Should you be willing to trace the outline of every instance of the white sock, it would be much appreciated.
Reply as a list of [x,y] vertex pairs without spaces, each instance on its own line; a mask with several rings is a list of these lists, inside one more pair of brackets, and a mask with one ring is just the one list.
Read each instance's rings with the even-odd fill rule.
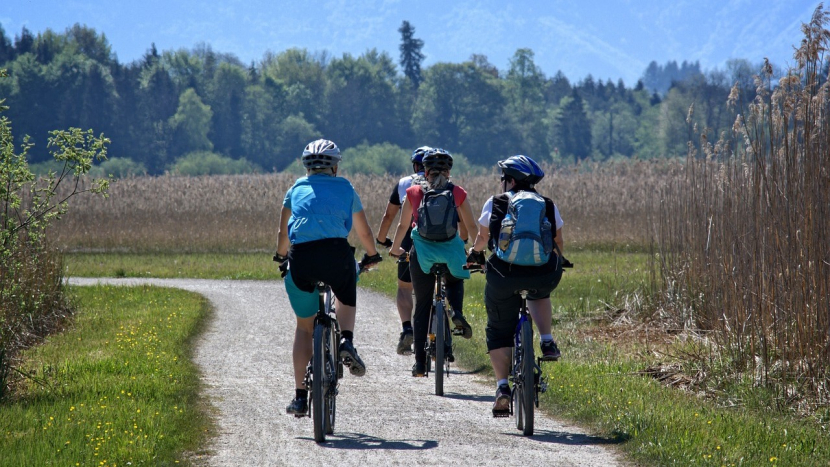
[[504,385],[508,385],[508,379],[504,378],[506,379],[501,379],[497,381],[497,387]]
[[543,342],[548,342],[553,341],[553,337],[552,334],[544,334],[540,336],[540,340]]

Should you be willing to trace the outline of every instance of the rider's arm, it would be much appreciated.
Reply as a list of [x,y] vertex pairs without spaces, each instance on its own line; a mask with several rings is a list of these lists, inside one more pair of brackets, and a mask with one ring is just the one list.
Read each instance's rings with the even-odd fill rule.
[[358,237],[358,238],[369,256],[377,255],[372,231],[365,214],[365,210],[361,210],[352,214],[353,218],[353,226]]
[[395,217],[401,209],[401,206],[396,205],[391,203],[387,203],[386,210],[384,214],[379,228],[377,234],[376,238],[381,242],[385,240],[389,232],[390,227],[391,227]]
[[563,239],[562,228],[560,228],[556,230],[556,236],[554,240],[558,247],[560,252],[564,252],[564,243]]
[[400,244],[403,242],[405,235],[409,228],[409,224],[412,218],[412,208],[407,196],[404,200],[401,210],[400,220],[396,229],[395,235],[393,240],[393,244],[390,250],[390,254],[399,255],[405,253]]
[[291,209],[282,206],[281,212],[279,229],[278,234],[278,240],[277,253],[282,256],[286,256],[290,245],[288,234],[288,221],[291,215]]
[[458,212],[460,217],[463,224],[466,228],[467,232],[470,236],[477,236],[479,232],[478,225],[477,221],[473,214],[472,208],[467,198],[463,202],[459,207]]
[[479,230],[474,243],[471,249],[477,252],[482,252],[487,248],[487,244],[489,239],[489,226],[479,224]]

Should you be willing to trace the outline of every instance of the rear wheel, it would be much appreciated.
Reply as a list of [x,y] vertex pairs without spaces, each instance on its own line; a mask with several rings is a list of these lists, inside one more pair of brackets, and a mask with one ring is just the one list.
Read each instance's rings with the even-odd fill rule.
[[514,385],[512,395],[512,401],[516,416],[516,425],[518,430],[523,430],[524,422],[523,387],[521,353],[522,349],[521,344],[514,348],[513,357],[513,363]]
[[521,332],[522,342],[522,380],[521,409],[524,414],[524,425],[522,429],[525,436],[529,436],[533,435],[534,425],[535,390],[534,377],[534,364],[533,333],[530,321],[525,321],[522,326]]
[[322,324],[316,324],[313,333],[312,378],[312,414],[314,433],[314,438],[316,442],[324,442],[326,433],[326,420],[328,412],[326,405],[324,377],[325,365],[325,361],[327,358],[324,339],[326,330]]
[[436,322],[435,333],[436,331],[435,364],[435,394],[443,397],[444,391],[443,383],[445,366],[445,354],[446,332],[447,327],[444,306],[443,302],[439,301],[435,306],[433,318]]

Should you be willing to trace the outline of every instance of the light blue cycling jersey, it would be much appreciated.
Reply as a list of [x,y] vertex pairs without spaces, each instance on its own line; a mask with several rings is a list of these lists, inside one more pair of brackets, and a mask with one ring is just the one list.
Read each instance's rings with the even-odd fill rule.
[[288,221],[288,234],[291,245],[329,238],[347,238],[352,226],[352,215],[363,210],[359,196],[347,179],[323,174],[317,174],[299,178],[287,192],[282,206],[291,210],[291,215]]

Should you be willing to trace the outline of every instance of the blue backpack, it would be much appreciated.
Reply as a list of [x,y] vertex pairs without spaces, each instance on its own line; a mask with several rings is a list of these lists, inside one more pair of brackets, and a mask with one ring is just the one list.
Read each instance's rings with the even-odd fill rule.
[[539,266],[547,263],[553,250],[553,235],[551,225],[545,214],[545,199],[537,193],[530,191],[521,191],[511,195],[508,204],[506,216],[502,219],[497,248],[495,252],[497,257],[511,264],[527,266]]

